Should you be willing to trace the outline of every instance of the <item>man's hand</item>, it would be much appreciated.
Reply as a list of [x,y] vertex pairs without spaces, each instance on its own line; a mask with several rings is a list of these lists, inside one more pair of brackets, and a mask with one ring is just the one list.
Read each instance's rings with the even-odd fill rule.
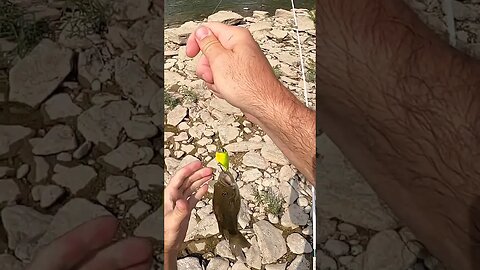
[[113,217],[101,217],[88,222],[76,228],[53,242],[41,250],[27,268],[27,270],[149,270],[152,263],[152,249],[151,244],[148,240],[139,238],[129,238],[112,244],[118,225],[118,221]]
[[172,178],[164,191],[164,235],[165,269],[176,269],[176,257],[181,245],[185,238],[189,220],[192,210],[200,199],[205,195],[208,189],[207,181],[211,179],[212,175],[212,168],[203,167],[201,162],[196,161],[180,169]]
[[273,102],[275,96],[283,94],[286,90],[282,88],[264,54],[247,29],[234,26],[229,26],[219,23],[207,23],[190,36],[187,42],[187,55],[194,58],[201,50],[203,54],[198,61],[197,75],[205,81],[209,87],[217,96],[226,100],[232,105],[237,107],[247,114],[257,117],[264,112],[268,102]]
[[206,23],[195,31],[189,38],[187,42],[187,55],[194,58],[201,50],[203,54],[199,60],[197,68],[197,75],[204,80],[215,95],[226,100],[230,104],[239,108],[249,120],[262,128],[296,168],[314,185],[315,157],[315,112],[306,107],[276,78],[268,61],[257,43],[247,29],[218,23]]

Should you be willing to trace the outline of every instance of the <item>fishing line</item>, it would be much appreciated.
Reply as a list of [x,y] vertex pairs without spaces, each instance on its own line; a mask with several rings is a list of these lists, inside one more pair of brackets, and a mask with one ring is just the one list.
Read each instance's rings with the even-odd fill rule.
[[224,0],[220,0],[219,2],[212,13],[213,14],[214,14],[220,5],[223,1]]
[[[302,45],[300,39],[299,29],[294,0],[291,0],[292,10],[295,23],[296,27],[296,32],[300,59],[304,93],[305,105],[309,108],[308,95],[306,77],[303,54],[302,49]],[[313,250],[312,269],[316,268],[316,249],[317,245],[316,240],[316,195],[314,186],[312,185],[311,189],[312,193],[312,206],[311,211],[313,211],[312,215],[313,239]]]

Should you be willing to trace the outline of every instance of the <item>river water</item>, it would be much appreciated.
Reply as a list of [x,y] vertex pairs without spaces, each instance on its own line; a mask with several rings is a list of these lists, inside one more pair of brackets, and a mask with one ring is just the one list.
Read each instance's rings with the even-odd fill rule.
[[[166,0],[165,17],[165,25],[176,25],[181,24],[187,21],[196,20],[202,20],[212,14],[212,13],[220,2],[220,4],[216,10],[230,10],[245,16],[250,16],[254,10],[261,10],[270,12],[270,14],[274,14],[275,10],[279,8],[290,10],[291,8],[291,0],[244,0],[246,1],[233,0]],[[315,8],[315,0],[296,0],[294,1],[296,8],[306,8],[311,10]]]

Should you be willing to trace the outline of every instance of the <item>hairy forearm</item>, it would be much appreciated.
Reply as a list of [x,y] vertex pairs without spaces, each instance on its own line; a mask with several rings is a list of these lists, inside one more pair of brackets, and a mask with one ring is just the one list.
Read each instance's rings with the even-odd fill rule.
[[257,116],[261,127],[289,160],[306,178],[311,184],[315,185],[314,179],[316,162],[315,159],[315,111],[311,110],[306,107],[292,94],[284,87],[279,85],[280,91],[274,91],[275,96],[266,97],[267,102],[265,104],[261,114]]
[[401,1],[362,0],[358,1],[324,0],[318,6],[317,50],[318,54],[317,71],[320,88],[318,96],[318,117],[323,129],[339,146],[346,155],[380,195],[430,249],[448,265],[457,269],[473,269],[479,265],[474,263],[474,254],[478,255],[480,251],[477,246],[480,242],[479,200],[480,192],[480,166],[478,162],[480,150],[480,97],[479,64],[451,48],[418,20],[415,14]]

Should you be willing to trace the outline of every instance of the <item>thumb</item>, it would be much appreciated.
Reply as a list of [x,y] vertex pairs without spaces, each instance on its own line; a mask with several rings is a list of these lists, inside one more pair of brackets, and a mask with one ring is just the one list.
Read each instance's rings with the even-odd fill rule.
[[210,29],[204,26],[200,26],[195,33],[195,37],[198,44],[202,53],[206,56],[210,63],[214,62],[215,58],[225,52],[226,50],[217,38]]
[[178,218],[180,222],[187,217],[189,213],[188,204],[186,200],[177,200],[174,210],[173,209],[174,216]]

